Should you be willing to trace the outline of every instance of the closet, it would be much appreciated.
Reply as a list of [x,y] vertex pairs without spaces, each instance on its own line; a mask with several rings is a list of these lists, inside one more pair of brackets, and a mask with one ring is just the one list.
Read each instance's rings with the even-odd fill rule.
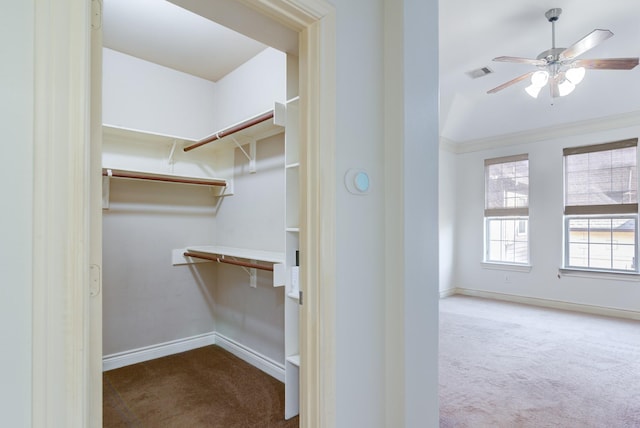
[[296,416],[299,410],[299,306],[301,294],[297,273],[299,249],[299,169],[298,100],[295,86],[286,82],[297,82],[297,58],[268,47],[215,83],[105,47],[103,54],[103,367],[107,370],[211,344],[217,344],[285,383],[285,418]]

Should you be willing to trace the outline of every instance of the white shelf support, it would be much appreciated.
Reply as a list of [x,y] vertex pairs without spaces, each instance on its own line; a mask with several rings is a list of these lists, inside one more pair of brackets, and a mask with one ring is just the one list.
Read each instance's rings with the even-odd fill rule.
[[256,173],[256,140],[251,140],[250,145],[249,173]]
[[172,147],[169,154],[168,159],[168,166],[171,167],[173,166],[175,162],[174,157],[175,150],[179,141],[176,139],[174,139],[173,142]]
[[232,135],[230,138],[246,157],[249,161],[249,173],[256,173],[256,139],[250,139],[250,153],[248,154],[244,149],[240,143],[235,139]]
[[[249,276],[249,284],[251,288],[257,288],[257,269],[255,268],[240,266]],[[221,263],[225,263],[225,255],[221,255],[220,259],[216,262]],[[257,263],[257,260],[251,259],[249,263],[253,264]],[[229,258],[234,261],[238,261],[234,256]]]
[[[257,288],[257,270],[254,268],[249,268],[250,286],[250,287],[255,288]],[[252,264],[253,263],[257,262],[255,260],[251,260]]]

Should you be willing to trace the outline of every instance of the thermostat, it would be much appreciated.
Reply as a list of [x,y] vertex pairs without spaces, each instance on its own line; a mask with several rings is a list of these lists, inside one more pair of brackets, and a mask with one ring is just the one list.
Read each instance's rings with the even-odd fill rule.
[[353,194],[360,195],[364,195],[368,193],[370,186],[370,180],[367,172],[361,169],[349,169],[345,175],[345,185],[348,191]]

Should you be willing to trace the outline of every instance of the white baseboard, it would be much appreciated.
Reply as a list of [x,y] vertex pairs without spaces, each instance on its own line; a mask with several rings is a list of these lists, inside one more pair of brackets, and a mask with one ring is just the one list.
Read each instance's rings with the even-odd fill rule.
[[451,295],[456,294],[498,300],[557,309],[566,310],[604,316],[640,320],[640,312],[598,306],[573,303],[555,300],[521,296],[487,291],[462,288],[455,288]]
[[450,289],[440,290],[440,299],[445,298],[453,295],[456,294],[456,288],[448,288]]
[[201,347],[215,344],[215,333],[213,332],[167,342],[131,350],[109,355],[103,356],[103,371],[110,370],[154,359],[187,351]]
[[199,335],[131,350],[109,355],[103,357],[103,371],[106,371],[187,351],[215,344],[233,354],[239,358],[277,379],[284,383],[285,375],[284,366],[261,354],[235,341],[215,332]]
[[215,344],[233,354],[239,358],[259,369],[284,383],[285,375],[284,365],[280,364],[261,354],[241,344],[218,333],[215,333]]

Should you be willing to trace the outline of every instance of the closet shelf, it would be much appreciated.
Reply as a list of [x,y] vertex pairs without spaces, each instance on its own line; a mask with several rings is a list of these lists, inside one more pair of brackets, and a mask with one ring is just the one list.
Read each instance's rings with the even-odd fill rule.
[[263,262],[275,264],[282,264],[285,260],[285,254],[282,252],[276,252],[250,249],[222,246],[192,246],[187,248],[187,252],[198,253],[211,256],[226,256],[239,258],[247,260],[254,260],[258,262]]
[[102,168],[102,176],[109,177],[131,179],[156,181],[187,184],[226,187],[228,183],[223,179],[210,178],[190,177],[146,172],[117,169]]
[[213,255],[204,254],[195,252],[185,252],[183,255],[186,257],[192,257],[204,259],[221,263],[225,263],[255,269],[270,271],[274,271],[273,265],[266,265],[257,263],[240,261],[233,259],[228,259],[223,256]]
[[[246,269],[259,269],[273,272],[273,287],[285,286],[285,253],[231,247],[215,246],[194,246],[186,248],[182,254],[188,263],[191,258],[197,258],[240,266]],[[251,279],[251,286],[255,288],[255,271],[249,271]]]
[[292,355],[286,358],[286,361],[298,367],[300,366],[300,355],[298,354],[294,355]]
[[225,140],[233,135],[250,139],[255,141],[261,139],[284,132],[284,125],[285,109],[283,104],[275,103],[274,109],[265,112],[212,134],[194,143],[183,148],[184,153],[207,144],[217,141]]

